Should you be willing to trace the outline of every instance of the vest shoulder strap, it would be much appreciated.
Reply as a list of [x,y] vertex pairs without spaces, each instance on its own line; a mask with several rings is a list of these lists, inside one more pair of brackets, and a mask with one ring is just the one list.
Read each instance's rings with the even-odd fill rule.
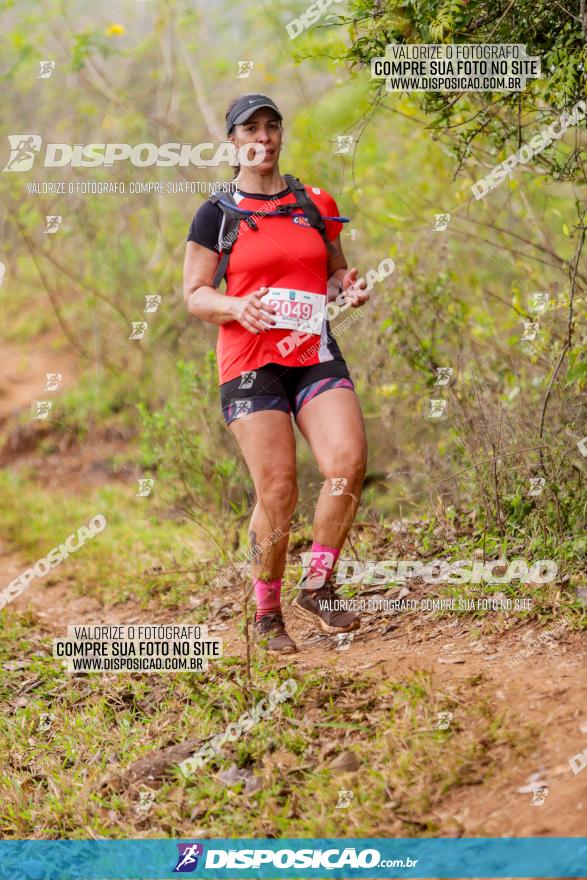
[[326,225],[315,202],[308,195],[305,186],[298,178],[290,174],[284,174],[284,177],[290,189],[295,195],[299,204],[303,211],[311,226],[317,230],[322,237],[328,251],[334,256],[338,253],[332,242],[328,239],[326,231]]
[[[236,202],[231,192],[216,192],[209,196],[209,201],[221,209],[223,216],[218,239],[218,250],[222,255],[214,276],[211,287],[217,288],[225,276],[232,248],[238,237],[240,225],[243,215],[238,211]],[[339,253],[327,236],[325,223],[316,204],[308,195],[304,184],[296,177],[290,174],[283,174],[284,178],[290,191],[294,194],[297,204],[301,208],[311,227],[317,230],[321,236],[329,253],[335,256]]]
[[226,273],[231,250],[238,236],[239,227],[242,216],[236,211],[237,205],[231,192],[224,193],[216,192],[209,197],[210,202],[217,205],[222,212],[223,216],[218,239],[218,250],[222,255],[213,278],[211,286],[217,289]]

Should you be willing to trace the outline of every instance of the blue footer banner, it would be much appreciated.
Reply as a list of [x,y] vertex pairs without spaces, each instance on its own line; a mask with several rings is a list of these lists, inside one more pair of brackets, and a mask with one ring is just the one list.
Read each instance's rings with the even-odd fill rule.
[[587,876],[587,838],[569,838],[369,839],[210,839],[190,840],[156,839],[117,841],[0,841],[0,878],[8,880],[125,880],[175,877],[179,874],[191,874],[211,878],[288,878],[293,877],[324,878],[496,878],[509,877],[554,878]]

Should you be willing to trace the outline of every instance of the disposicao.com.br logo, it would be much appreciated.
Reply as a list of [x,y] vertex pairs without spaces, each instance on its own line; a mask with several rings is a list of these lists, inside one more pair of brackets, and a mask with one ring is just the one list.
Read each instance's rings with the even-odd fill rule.
[[[246,144],[237,149],[228,141],[216,145],[212,143],[191,144],[167,143],[159,146],[149,143],[135,145],[116,143],[65,144],[61,143],[46,143],[43,161],[44,167],[112,167],[115,162],[128,160],[136,167],[165,167],[194,165],[200,167],[216,167],[222,164],[252,166],[260,164],[266,156],[263,144]],[[43,142],[41,136],[36,134],[8,135],[11,153],[2,172],[25,172],[31,170],[42,147]],[[205,157],[203,153],[211,151],[212,155]]]
[[[418,860],[410,859],[382,860],[378,849],[366,849],[358,850],[352,847],[340,848],[310,848],[300,849],[286,848],[274,850],[266,849],[207,849],[203,868],[236,870],[243,869],[259,869],[265,865],[275,869],[302,869],[339,870],[345,867],[357,869],[371,869],[375,867],[415,867]],[[198,844],[181,844],[185,851],[180,851],[180,856],[174,872],[195,871],[198,861],[190,847],[202,846]],[[185,854],[188,854],[188,862],[184,863]]]
[[181,843],[177,845],[178,853],[178,857],[176,865],[173,870],[174,873],[189,873],[194,872],[198,865],[199,860],[203,854],[204,849],[202,844],[198,843]]

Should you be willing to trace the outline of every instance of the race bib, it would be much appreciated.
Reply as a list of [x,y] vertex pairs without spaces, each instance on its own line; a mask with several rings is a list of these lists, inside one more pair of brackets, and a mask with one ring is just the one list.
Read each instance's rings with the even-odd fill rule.
[[282,329],[295,330],[309,334],[320,335],[326,304],[326,296],[305,291],[285,288],[269,288],[268,292],[263,296],[263,301],[275,308],[274,318],[276,323],[272,325],[274,329]]

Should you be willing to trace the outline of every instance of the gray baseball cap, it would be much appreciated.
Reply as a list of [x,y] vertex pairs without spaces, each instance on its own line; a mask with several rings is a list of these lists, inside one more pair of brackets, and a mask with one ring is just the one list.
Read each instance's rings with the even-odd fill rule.
[[241,97],[226,115],[227,134],[230,134],[234,125],[244,123],[259,109],[265,107],[274,110],[281,121],[283,118],[275,103],[265,95],[257,94],[249,94]]

